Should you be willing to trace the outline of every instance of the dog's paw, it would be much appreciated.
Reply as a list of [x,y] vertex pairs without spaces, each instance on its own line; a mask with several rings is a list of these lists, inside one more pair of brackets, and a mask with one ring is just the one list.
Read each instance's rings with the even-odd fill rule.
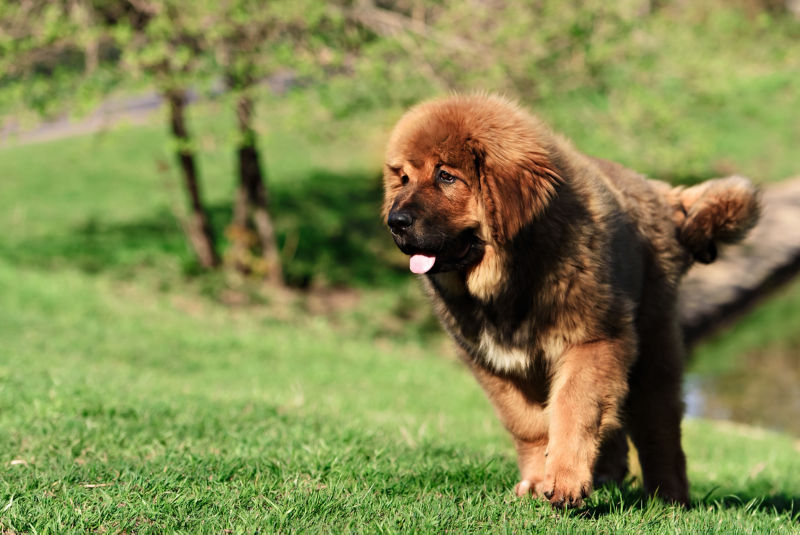
[[535,493],[542,496],[548,500],[553,507],[558,508],[577,508],[583,506],[583,500],[590,495],[592,488],[590,477],[581,477],[570,471],[563,470],[546,476],[544,480],[537,485],[536,484]]
[[515,493],[518,497],[523,497],[529,495],[536,497],[538,495],[536,491],[537,482],[527,479],[523,479],[516,484],[514,489]]

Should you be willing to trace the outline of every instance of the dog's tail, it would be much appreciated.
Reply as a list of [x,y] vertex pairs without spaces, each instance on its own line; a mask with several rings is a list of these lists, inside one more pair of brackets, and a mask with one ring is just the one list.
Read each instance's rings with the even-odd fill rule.
[[671,192],[679,208],[675,215],[679,241],[691,252],[697,262],[710,263],[714,261],[717,255],[717,243],[734,243],[742,240],[758,220],[761,211],[760,196],[756,187],[746,178],[738,176],[709,180],[695,186],[674,188]]

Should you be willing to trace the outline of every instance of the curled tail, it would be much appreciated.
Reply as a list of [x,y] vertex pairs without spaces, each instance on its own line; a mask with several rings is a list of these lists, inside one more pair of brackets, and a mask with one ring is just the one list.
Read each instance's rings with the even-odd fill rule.
[[689,250],[696,260],[705,263],[712,263],[717,257],[717,243],[734,243],[744,238],[757,222],[761,211],[759,191],[747,178],[737,176],[724,178],[710,180],[688,188],[681,187],[675,188],[671,192],[679,208],[675,216],[679,241]]

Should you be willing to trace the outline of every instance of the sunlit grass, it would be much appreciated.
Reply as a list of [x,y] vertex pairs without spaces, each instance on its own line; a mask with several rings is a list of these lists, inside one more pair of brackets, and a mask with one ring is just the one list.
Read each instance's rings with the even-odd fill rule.
[[517,500],[510,491],[517,474],[512,446],[476,384],[459,362],[441,356],[452,351],[434,340],[384,339],[349,329],[346,337],[324,317],[280,320],[253,309],[233,310],[205,299],[181,294],[153,294],[148,288],[70,270],[57,272],[21,271],[5,262],[0,263],[2,359],[0,363],[0,452],[1,526],[13,531],[122,530],[152,531],[286,530],[440,530],[469,531],[534,529],[544,532],[642,530],[646,532],[793,532],[800,485],[797,446],[787,437],[747,428],[728,428],[700,422],[686,422],[686,440],[695,507],[688,512],[644,501],[636,486],[596,492],[584,513],[556,514],[537,502]]

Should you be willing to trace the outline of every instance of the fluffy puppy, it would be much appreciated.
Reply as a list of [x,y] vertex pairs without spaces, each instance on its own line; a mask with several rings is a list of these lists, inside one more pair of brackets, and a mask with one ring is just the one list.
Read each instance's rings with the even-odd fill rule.
[[558,507],[579,506],[597,480],[622,480],[627,470],[627,433],[637,448],[647,491],[679,504],[688,504],[688,484],[680,434],[683,349],[676,319],[676,297],[679,280],[694,261],[712,262],[718,242],[736,242],[756,223],[759,211],[756,189],[744,178],[713,180],[685,190],[645,178],[614,163],[585,156],[516,105],[498,96],[452,96],[420,104],[406,113],[393,130],[386,153],[384,218],[398,247],[410,257],[410,270],[421,275],[437,314],[515,441],[521,475],[516,494],[542,496]]

